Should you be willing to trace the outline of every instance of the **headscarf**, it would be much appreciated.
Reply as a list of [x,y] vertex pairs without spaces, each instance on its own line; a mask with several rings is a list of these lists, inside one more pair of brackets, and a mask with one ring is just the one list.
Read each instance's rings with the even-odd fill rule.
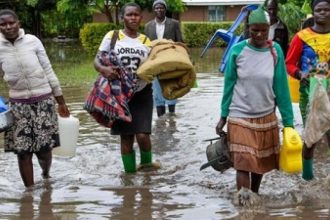
[[330,0],[315,0],[313,1],[311,7],[312,5],[312,10],[314,10],[315,6],[320,3],[322,2],[326,2],[330,4]]
[[165,9],[167,9],[167,5],[165,1],[163,0],[155,0],[153,3],[152,8],[154,8],[157,4],[161,4],[164,5]]
[[253,10],[250,14],[248,18],[248,23],[249,25],[256,24],[270,24],[270,20],[268,12],[264,9],[264,6],[260,6],[255,10]]

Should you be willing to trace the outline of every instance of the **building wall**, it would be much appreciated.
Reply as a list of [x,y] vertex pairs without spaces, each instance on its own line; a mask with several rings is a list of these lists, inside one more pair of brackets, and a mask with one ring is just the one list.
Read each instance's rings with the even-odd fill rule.
[[186,11],[180,14],[180,20],[183,21],[199,21],[204,22],[208,21],[208,7],[206,6],[188,6]]
[[235,5],[237,6],[227,6],[226,9],[226,20],[229,21],[234,21],[239,14],[241,10],[241,8],[244,6],[240,5]]

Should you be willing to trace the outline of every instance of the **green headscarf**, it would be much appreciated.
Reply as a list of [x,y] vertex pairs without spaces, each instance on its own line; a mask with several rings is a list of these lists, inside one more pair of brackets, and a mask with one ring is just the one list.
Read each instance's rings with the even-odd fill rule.
[[264,6],[260,6],[255,10],[253,10],[250,14],[248,18],[248,23],[249,25],[256,24],[270,24],[270,20],[268,12],[265,10]]

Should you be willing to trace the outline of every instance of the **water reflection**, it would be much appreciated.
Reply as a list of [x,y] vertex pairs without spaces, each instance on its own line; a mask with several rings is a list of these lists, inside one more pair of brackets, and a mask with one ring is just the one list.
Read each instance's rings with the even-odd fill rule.
[[121,202],[113,206],[110,211],[110,215],[111,219],[144,219],[149,220],[154,219],[152,216],[153,211],[152,208],[154,199],[153,198],[153,194],[150,190],[150,182],[151,180],[149,176],[143,176],[142,185],[140,186],[134,186],[134,177],[131,175],[123,175],[122,178],[123,184],[126,186],[118,188],[102,188],[102,190],[106,190],[113,191],[115,196],[121,199]]
[[176,117],[178,116],[169,115],[169,112],[168,114],[162,117],[155,119],[153,123],[153,132],[151,137],[154,151],[158,154],[165,154],[170,151],[172,151],[176,149],[180,140],[179,139],[179,138],[175,136],[178,131],[176,124]]
[[[19,214],[19,218],[22,219],[30,220],[35,219],[47,219],[51,220],[54,219],[58,219],[56,215],[54,214],[53,209],[53,205],[51,200],[52,192],[52,188],[51,183],[46,181],[42,184],[41,189],[28,189],[23,193],[21,198],[19,202],[20,203]],[[39,196],[37,195],[40,194]]]

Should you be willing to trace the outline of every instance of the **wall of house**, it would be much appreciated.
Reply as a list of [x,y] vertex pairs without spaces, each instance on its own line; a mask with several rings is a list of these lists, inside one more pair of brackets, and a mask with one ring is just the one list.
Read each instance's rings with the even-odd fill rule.
[[183,21],[199,21],[204,22],[208,21],[208,7],[206,6],[188,6],[186,11],[180,14],[180,20]]
[[243,5],[238,5],[234,6],[227,6],[226,9],[226,20],[229,21],[234,21],[239,14]]

